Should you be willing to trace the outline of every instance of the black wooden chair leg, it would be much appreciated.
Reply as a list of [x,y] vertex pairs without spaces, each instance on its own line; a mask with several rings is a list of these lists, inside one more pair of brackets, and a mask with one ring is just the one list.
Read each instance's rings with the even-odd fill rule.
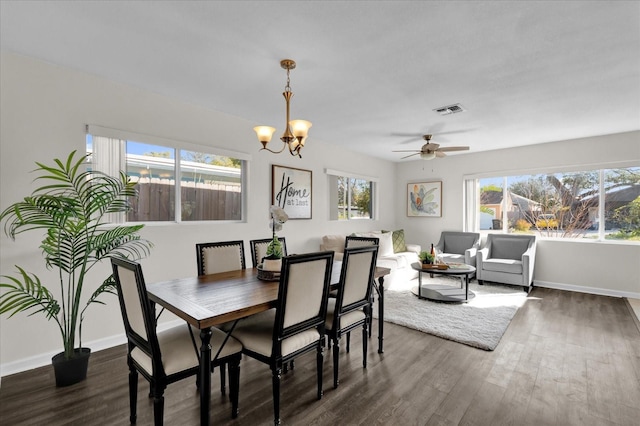
[[163,426],[164,404],[164,398],[163,394],[165,389],[155,389],[154,392],[154,403],[153,401],[154,409],[154,426]]
[[346,352],[349,353],[350,349],[350,330],[346,335]]
[[368,333],[367,329],[367,325],[366,321],[364,322],[362,334],[363,338],[363,368],[367,368],[367,345],[368,339],[366,338]]
[[320,345],[318,345],[317,354],[317,399],[320,400],[323,395],[323,368],[324,358],[323,354],[325,349]]
[[137,401],[138,379],[138,373],[134,368],[130,368],[129,377],[129,385],[130,407],[130,423],[135,424],[137,420]]
[[339,342],[337,339],[334,343],[333,348],[333,380],[334,378],[333,385],[334,389],[338,388],[339,382]]
[[272,383],[273,393],[274,415],[274,425],[280,425],[281,423],[279,410],[280,400],[280,383],[282,372],[282,368],[274,368],[272,371]]

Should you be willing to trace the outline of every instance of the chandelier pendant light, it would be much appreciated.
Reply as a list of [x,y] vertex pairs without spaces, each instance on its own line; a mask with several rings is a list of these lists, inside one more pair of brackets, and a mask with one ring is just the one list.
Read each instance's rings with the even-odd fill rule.
[[276,154],[281,152],[288,147],[290,154],[302,158],[300,152],[304,146],[308,133],[309,128],[313,125],[311,122],[304,120],[290,120],[290,101],[293,95],[290,86],[290,70],[295,69],[296,65],[295,61],[290,59],[283,59],[280,63],[282,68],[287,70],[287,82],[283,94],[286,104],[286,120],[284,133],[280,139],[283,143],[282,147],[279,151],[275,151],[267,147],[276,129],[269,126],[258,126],[253,128],[256,133],[259,141],[263,146],[260,150],[266,150]]

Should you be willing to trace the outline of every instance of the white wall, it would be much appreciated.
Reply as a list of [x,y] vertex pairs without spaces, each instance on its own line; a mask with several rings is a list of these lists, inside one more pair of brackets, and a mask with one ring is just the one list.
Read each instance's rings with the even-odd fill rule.
[[[445,158],[428,161],[416,161],[396,164],[398,190],[396,199],[398,226],[404,227],[408,235],[414,236],[412,241],[427,246],[437,243],[441,230],[463,230],[463,183],[465,175],[483,174],[487,173],[496,176],[512,174],[525,174],[545,168],[560,167],[575,170],[597,167],[624,167],[640,165],[640,131],[551,143],[525,147],[449,156]],[[576,241],[540,239],[538,245],[534,275],[535,285],[568,289],[593,293],[640,298],[640,244],[612,242]],[[443,181],[443,214],[441,218],[407,217],[406,212],[407,182]]]
[[[271,163],[313,170],[313,220],[288,221],[280,234],[286,237],[291,253],[317,250],[320,235],[386,228],[404,228],[409,241],[426,245],[436,242],[442,230],[462,229],[463,175],[487,172],[504,172],[567,164],[584,165],[630,161],[640,164],[640,132],[554,143],[545,147],[529,147],[454,156],[428,162],[420,161],[395,164],[353,153],[314,139],[312,134],[301,158],[259,152],[251,122],[88,75],[3,52],[0,64],[0,209],[4,208],[32,192],[34,161],[50,162],[52,158],[63,157],[75,149],[83,152],[85,145],[84,124],[92,124],[249,153],[253,156],[249,166],[248,210],[247,223],[215,224],[148,225],[141,233],[155,244],[151,257],[142,261],[147,282],[193,275],[195,271],[195,243],[202,241],[262,238],[270,234],[267,225]],[[640,295],[640,246],[592,242],[541,241],[535,274],[539,284],[617,295]],[[49,363],[49,358],[62,349],[59,334],[54,322],[46,322],[41,315],[31,317],[21,314],[12,318],[0,317],[0,376]],[[377,221],[329,222],[325,167],[379,178],[380,209]],[[0,237],[0,275],[13,274],[16,263],[46,279],[55,279],[44,267],[38,246],[40,237],[26,234],[13,243],[2,233]],[[123,341],[123,330],[117,301],[113,297],[106,306],[95,306],[90,309],[84,328],[84,342],[95,350]],[[443,180],[443,218],[406,218],[406,183],[426,180]],[[96,271],[95,286],[110,269],[104,264],[101,271]],[[394,198],[384,198],[386,194],[395,194]]]
[[[248,244],[249,239],[269,237],[268,216],[271,164],[278,164],[313,170],[313,220],[289,220],[279,235],[286,237],[289,252],[296,253],[318,250],[320,235],[389,228],[395,223],[395,209],[390,203],[381,203],[377,221],[340,222],[328,220],[326,167],[379,178],[379,194],[393,193],[395,186],[395,167],[393,163],[353,153],[314,139],[312,131],[301,160],[284,153],[277,155],[258,151],[260,146],[252,129],[255,123],[67,69],[3,52],[0,64],[0,206],[1,210],[30,194],[34,187],[30,171],[36,169],[35,161],[50,163],[52,159],[66,157],[71,150],[85,151],[85,124],[91,124],[252,154],[248,172],[248,211],[246,223],[148,225],[141,234],[156,245],[150,257],[141,262],[148,282],[194,275],[196,271],[195,242],[242,239]],[[47,322],[41,314],[32,317],[22,314],[12,318],[0,317],[0,371],[2,375],[49,363],[50,357],[62,349],[60,336],[54,322]],[[45,281],[56,277],[44,268],[37,233],[20,235],[14,243],[2,233],[0,240],[0,275],[13,275],[16,264],[39,275]],[[93,306],[88,312],[83,331],[83,341],[95,350],[116,342],[124,336],[117,299],[108,295],[108,306]],[[109,271],[108,263],[94,275],[95,281],[88,294],[101,282]],[[245,253],[250,264],[248,247]]]

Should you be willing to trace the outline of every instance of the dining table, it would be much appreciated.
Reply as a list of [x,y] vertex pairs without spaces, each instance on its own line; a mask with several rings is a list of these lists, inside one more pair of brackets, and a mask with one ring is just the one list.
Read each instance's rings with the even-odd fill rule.
[[[277,302],[279,285],[279,281],[266,281],[258,278],[258,268],[252,268],[199,276],[176,279],[148,284],[147,291],[151,302],[163,307],[199,330],[201,339],[199,376],[200,382],[200,409],[201,425],[210,425],[211,365],[211,348],[210,343],[212,335],[211,327],[224,323],[236,321],[275,307]],[[378,327],[379,353],[383,353],[384,285],[384,277],[390,273],[390,268],[376,267],[374,277],[374,287],[378,296]],[[335,286],[339,283],[341,266],[341,262],[335,261],[332,268],[331,285]],[[216,359],[221,349],[214,355]],[[227,335],[228,340],[231,331]]]

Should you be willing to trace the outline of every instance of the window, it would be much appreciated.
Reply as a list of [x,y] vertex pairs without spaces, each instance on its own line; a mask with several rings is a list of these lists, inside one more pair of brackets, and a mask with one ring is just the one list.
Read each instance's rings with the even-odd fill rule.
[[327,170],[327,174],[329,175],[330,201],[331,210],[329,219],[336,220],[369,219],[374,219],[374,205],[375,191],[374,178],[363,177],[359,176],[350,176],[342,172]]
[[[132,207],[126,218],[114,218],[115,221],[142,222],[172,221],[179,222],[195,221],[242,220],[243,192],[243,173],[246,161],[235,156],[222,155],[201,149],[183,149],[178,145],[187,145],[144,135],[123,135],[119,132],[93,126],[88,128],[87,141],[87,152],[89,156],[89,167],[116,176],[121,169],[134,181],[139,195],[132,203]],[[117,133],[116,137],[110,137],[109,133]],[[143,138],[152,140],[142,142]],[[105,132],[108,136],[101,136]]]
[[489,232],[532,233],[544,237],[565,238],[618,239],[630,241],[640,241],[640,167],[596,170],[468,179],[466,184],[467,192],[476,190],[477,194],[467,193],[467,216],[465,220],[468,228]]

